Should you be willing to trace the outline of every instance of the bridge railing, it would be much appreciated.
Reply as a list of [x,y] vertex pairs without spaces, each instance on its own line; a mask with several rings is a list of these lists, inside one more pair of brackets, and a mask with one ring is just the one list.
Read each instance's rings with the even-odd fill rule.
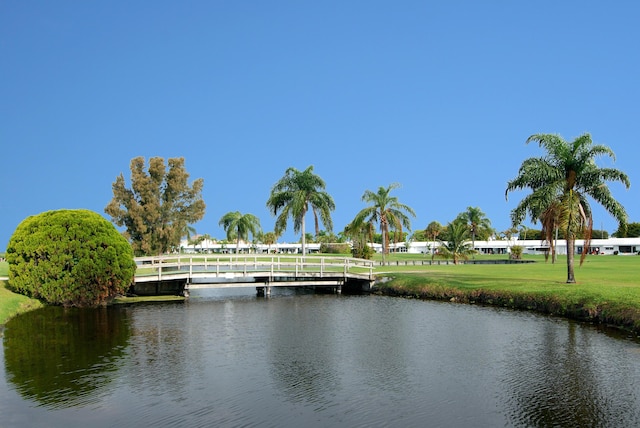
[[369,260],[345,257],[306,255],[308,256],[284,255],[223,255],[170,255],[139,257],[135,258],[137,266],[136,276],[158,276],[158,280],[165,276],[174,276],[178,274],[188,274],[191,278],[194,273],[203,274],[207,273],[221,276],[227,273],[232,274],[254,274],[258,272],[268,273],[272,276],[276,274],[289,273],[297,276],[309,273],[322,275],[335,273],[367,275],[369,279],[373,279],[374,262]]

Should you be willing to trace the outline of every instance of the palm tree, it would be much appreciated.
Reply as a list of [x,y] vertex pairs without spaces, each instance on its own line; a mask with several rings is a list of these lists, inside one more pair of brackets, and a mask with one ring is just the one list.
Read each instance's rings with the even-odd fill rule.
[[278,235],[286,229],[288,217],[292,218],[294,222],[294,232],[301,232],[302,254],[306,255],[306,240],[305,219],[310,207],[314,216],[316,237],[319,232],[319,219],[328,230],[332,230],[333,225],[330,213],[336,208],[332,197],[325,190],[325,182],[317,175],[313,173],[313,166],[309,166],[306,170],[300,171],[292,167],[287,169],[284,176],[274,185],[266,205],[273,215],[278,215],[275,226],[275,230]]
[[491,224],[490,220],[486,217],[485,213],[478,207],[473,207],[469,206],[464,212],[460,214],[459,218],[466,223],[470,230],[471,234],[473,249],[475,249],[475,239],[479,231],[484,230],[491,230]]
[[277,235],[273,232],[268,232],[263,234],[261,238],[263,243],[267,245],[268,245],[268,254],[271,254],[271,245],[275,244],[277,241]]
[[258,218],[252,214],[244,214],[244,215],[237,211],[233,212],[229,212],[220,219],[219,224],[225,231],[229,240],[236,239],[236,254],[239,254],[239,246],[240,240],[248,241],[250,233],[253,237],[261,231],[260,222]]
[[431,249],[431,260],[433,261],[435,253],[435,241],[442,231],[443,227],[438,221],[433,221],[429,223],[425,230],[425,235],[433,241],[433,245]]
[[467,260],[469,256],[475,254],[475,251],[472,246],[468,243],[469,233],[469,229],[466,224],[454,221],[448,224],[446,228],[443,237],[447,240],[437,239],[440,243],[439,250],[439,256],[446,258],[453,258],[454,264],[458,264],[460,258]]
[[587,253],[593,224],[592,212],[588,197],[601,205],[622,225],[626,224],[627,215],[623,206],[614,199],[606,182],[617,181],[630,188],[630,181],[626,174],[614,168],[599,168],[594,161],[597,156],[607,156],[615,160],[615,153],[607,146],[593,143],[590,134],[583,134],[570,143],[553,134],[534,134],[527,139],[526,143],[536,142],[546,150],[546,157],[526,159],[520,167],[517,177],[507,183],[505,198],[512,191],[530,188],[531,193],[523,198],[510,214],[513,225],[520,224],[529,213],[533,222],[542,220],[543,234],[549,242],[555,228],[563,228],[567,246],[567,283],[575,283],[574,266],[575,239],[577,234],[583,233],[585,240],[580,263],[582,264]]
[[389,230],[396,230],[401,232],[399,236],[402,236],[402,228],[403,226],[410,230],[410,222],[409,218],[405,212],[410,214],[415,217],[413,209],[406,205],[399,202],[397,197],[390,196],[390,192],[395,189],[401,186],[397,183],[393,183],[387,187],[380,186],[376,194],[368,189],[363,193],[362,201],[372,204],[370,206],[363,209],[356,215],[353,222],[356,226],[361,223],[368,222],[374,224],[379,222],[382,235],[383,253],[383,260],[385,255],[389,253]]
[[352,247],[352,254],[354,257],[368,259],[372,258],[373,250],[368,245],[367,243],[373,241],[374,227],[371,222],[363,222],[357,223],[351,222],[344,228],[343,235],[351,239]]

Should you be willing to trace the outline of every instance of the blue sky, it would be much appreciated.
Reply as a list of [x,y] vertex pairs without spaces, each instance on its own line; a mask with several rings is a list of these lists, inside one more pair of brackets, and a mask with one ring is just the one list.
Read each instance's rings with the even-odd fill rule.
[[[596,142],[610,146],[618,156],[615,164],[603,158],[599,165],[617,167],[631,176],[630,190],[615,182],[609,187],[626,208],[631,221],[640,221],[638,126],[640,122],[640,57],[638,53],[640,5],[637,1],[598,2],[594,1],[400,1],[260,1],[108,2],[3,0],[0,4],[0,121],[1,167],[0,250],[4,249],[16,226],[29,215],[60,208],[87,208],[102,214],[112,195],[111,185],[121,172],[129,181],[129,161],[136,156],[184,157],[191,179],[203,178],[206,215],[195,227],[198,232],[224,238],[217,222],[224,213],[235,210],[259,216],[264,231],[273,230],[274,219],[264,207],[272,186],[290,165],[302,170],[312,164],[335,200],[334,231],[340,232],[363,206],[362,192],[397,182],[402,186],[393,193],[417,212],[412,230],[422,229],[433,219],[445,224],[468,206],[479,206],[499,231],[510,227],[509,213],[525,193],[504,194],[507,181],[515,177],[522,160],[543,154],[537,145],[524,142],[533,133],[557,133],[570,140],[588,131]],[[600,208],[594,210],[595,227],[614,231],[617,223]],[[291,222],[283,241],[296,241]]]

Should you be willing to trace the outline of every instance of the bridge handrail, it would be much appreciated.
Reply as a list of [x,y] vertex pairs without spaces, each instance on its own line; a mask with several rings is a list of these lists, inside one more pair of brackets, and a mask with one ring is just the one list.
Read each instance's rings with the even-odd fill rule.
[[[250,268],[253,272],[262,267],[268,268],[272,275],[276,272],[293,272],[297,275],[302,272],[320,273],[341,271],[345,274],[350,273],[368,273],[369,279],[373,278],[374,264],[372,260],[361,259],[350,257],[322,256],[282,255],[180,255],[170,255],[136,257],[135,262],[140,270],[153,269],[145,275],[169,275],[188,265],[190,277],[194,272],[193,267],[204,268],[197,273],[209,272],[219,274],[227,272],[242,272],[246,274]],[[146,273],[136,273],[137,276],[144,276]]]

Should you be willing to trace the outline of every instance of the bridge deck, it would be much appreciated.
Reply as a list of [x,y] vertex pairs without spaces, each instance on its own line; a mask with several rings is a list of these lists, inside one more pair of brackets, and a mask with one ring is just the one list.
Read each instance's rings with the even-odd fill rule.
[[282,286],[290,287],[315,285],[328,286],[340,286],[349,281],[357,281],[366,282],[370,285],[374,278],[372,261],[345,257],[318,256],[254,255],[168,255],[162,256],[136,258],[137,268],[134,284],[147,285],[174,282],[183,282],[186,288],[218,288],[241,287]]

